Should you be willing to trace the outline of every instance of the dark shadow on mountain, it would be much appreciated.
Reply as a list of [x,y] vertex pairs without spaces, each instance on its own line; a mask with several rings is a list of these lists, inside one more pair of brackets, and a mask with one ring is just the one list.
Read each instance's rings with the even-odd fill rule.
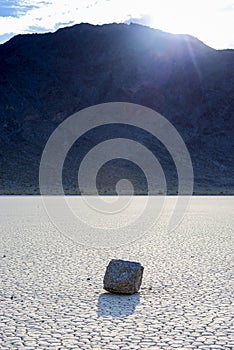
[[[48,139],[61,122],[74,113],[91,106],[109,102],[128,102],[151,108],[166,117],[177,130],[186,144],[191,157],[194,173],[194,194],[234,194],[233,164],[234,142],[233,132],[234,118],[234,72],[233,68],[234,50],[214,50],[192,36],[186,35],[175,35],[136,24],[112,24],[96,26],[85,23],[61,29],[54,33],[18,35],[0,46],[0,194],[39,194],[39,169],[42,153]],[[176,168],[169,152],[152,134],[141,129],[115,123],[91,130],[77,140],[69,152],[64,163],[63,180],[65,194],[79,194],[77,183],[77,174],[80,162],[89,150],[100,142],[114,138],[127,138],[142,144],[159,160],[166,178],[168,194],[177,194],[178,188]],[[148,194],[143,175],[130,162],[114,161],[102,167],[98,176],[98,189],[101,194],[115,194],[115,185],[120,177],[131,179],[136,194]],[[48,189],[48,194],[62,194],[55,182],[53,188]],[[155,194],[160,194],[161,190],[155,189]],[[149,131],[155,127],[148,124]]]

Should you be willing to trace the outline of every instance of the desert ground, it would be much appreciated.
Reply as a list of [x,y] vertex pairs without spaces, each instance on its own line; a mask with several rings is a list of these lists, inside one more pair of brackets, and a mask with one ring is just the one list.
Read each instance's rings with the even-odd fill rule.
[[[1,196],[0,227],[0,349],[46,349],[98,349],[102,350],[127,349],[230,349],[234,349],[233,304],[233,287],[231,283],[233,251],[234,196],[193,196],[181,223],[171,232],[167,232],[166,225],[172,207],[166,205],[160,219],[146,231],[136,239],[117,247],[91,246],[72,239],[58,229],[48,216],[41,196]],[[139,261],[144,267],[144,275],[140,292],[131,296],[109,294],[103,290],[103,279],[106,267],[111,258]],[[61,214],[60,219],[64,224],[64,230],[70,226],[70,220]],[[53,204],[56,208],[56,196]],[[127,232],[123,227],[122,234]],[[139,224],[138,231],[142,229]],[[108,227],[108,215],[106,221]]]

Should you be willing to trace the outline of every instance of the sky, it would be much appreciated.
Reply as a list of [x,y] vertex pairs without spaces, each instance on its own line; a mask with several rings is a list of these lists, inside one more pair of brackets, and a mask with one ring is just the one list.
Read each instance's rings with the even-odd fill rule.
[[206,44],[216,49],[234,48],[234,0],[0,0],[0,44],[8,40],[13,36],[17,34],[53,32],[59,28],[76,24],[83,22],[94,24],[133,22],[145,25],[171,33],[188,34],[195,36]]

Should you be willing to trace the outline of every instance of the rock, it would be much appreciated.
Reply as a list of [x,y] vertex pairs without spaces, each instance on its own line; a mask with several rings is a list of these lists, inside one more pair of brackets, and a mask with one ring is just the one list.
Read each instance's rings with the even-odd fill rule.
[[113,293],[126,294],[133,294],[138,292],[141,285],[144,267],[140,263],[114,259],[112,259],[107,266],[106,271],[104,278],[104,289],[108,291]]

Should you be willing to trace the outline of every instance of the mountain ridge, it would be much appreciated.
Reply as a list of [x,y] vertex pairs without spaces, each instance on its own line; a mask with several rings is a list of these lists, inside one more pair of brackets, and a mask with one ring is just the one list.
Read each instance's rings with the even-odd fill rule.
[[[195,193],[213,194],[222,193],[233,194],[233,145],[234,75],[232,67],[234,62],[234,50],[214,50],[192,36],[171,34],[136,24],[110,24],[95,26],[86,23],[60,29],[52,33],[18,35],[0,46],[0,134],[1,184],[0,193],[39,193],[38,180],[38,173],[41,154],[50,135],[60,122],[70,115],[89,106],[102,103],[119,101],[140,104],[153,109],[165,116],[179,131],[190,151],[195,173]],[[72,159],[68,157],[64,183],[68,193],[78,193],[72,168]],[[169,193],[177,193],[175,175],[165,154],[161,160],[165,168],[165,174],[169,168]],[[130,179],[133,175],[126,165],[121,167],[114,162],[103,173],[103,179],[109,174],[126,171]],[[146,193],[145,182],[139,173],[135,180],[137,193]],[[135,136],[148,147],[156,148],[157,142],[151,139],[147,141],[146,136],[138,132]],[[113,193],[113,185],[101,179],[100,189],[105,193]],[[90,148],[100,138],[96,133],[86,139]],[[103,131],[103,138],[118,130]],[[130,137],[131,131],[119,130]],[[79,142],[79,147],[83,149],[84,145]],[[77,167],[81,160],[78,156]]]

